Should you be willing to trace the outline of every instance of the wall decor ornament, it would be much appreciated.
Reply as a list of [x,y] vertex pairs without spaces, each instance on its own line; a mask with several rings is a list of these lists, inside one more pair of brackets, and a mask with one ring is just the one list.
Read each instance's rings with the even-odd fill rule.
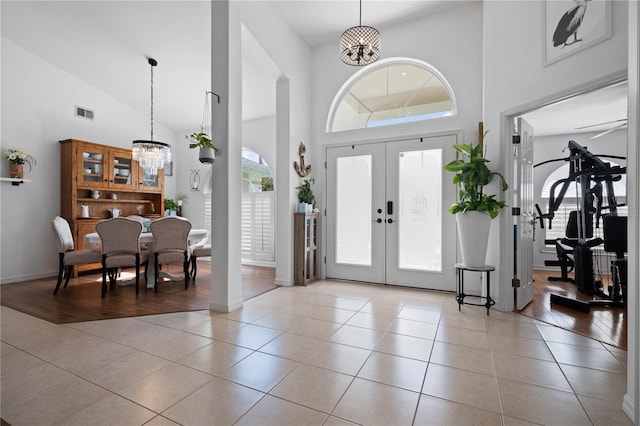
[[191,170],[190,171],[190,176],[189,180],[190,184],[190,190],[193,191],[199,191],[200,180],[199,171],[198,169],[193,169]]
[[311,165],[305,165],[304,158],[306,154],[306,147],[303,142],[300,142],[298,151],[300,162],[294,161],[294,168],[300,177],[305,177],[311,174]]
[[543,61],[546,66],[592,46],[607,39],[612,36],[612,0],[544,0],[543,20],[544,24],[543,33]]

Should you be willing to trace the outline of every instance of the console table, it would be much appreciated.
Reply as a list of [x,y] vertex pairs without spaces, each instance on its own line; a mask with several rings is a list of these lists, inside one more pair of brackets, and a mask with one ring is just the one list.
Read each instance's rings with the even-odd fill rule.
[[[455,264],[457,279],[457,291],[456,300],[459,306],[459,312],[461,309],[461,305],[465,304],[486,307],[487,311],[488,316],[490,307],[494,305],[495,301],[490,297],[490,273],[495,270],[495,267],[491,265],[486,265],[477,267],[467,266],[460,263]],[[464,271],[469,271],[485,273],[486,277],[486,296],[465,295],[464,291]],[[465,302],[464,300],[466,296],[476,297],[487,300],[485,303],[477,303]]]

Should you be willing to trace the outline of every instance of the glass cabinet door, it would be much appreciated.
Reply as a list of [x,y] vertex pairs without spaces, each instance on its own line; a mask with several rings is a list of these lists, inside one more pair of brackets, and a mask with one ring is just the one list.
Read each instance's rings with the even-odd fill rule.
[[139,180],[138,181],[138,189],[148,192],[162,192],[164,179],[164,170],[159,168],[156,175],[152,175],[145,173],[143,168],[138,166],[137,168]]
[[88,147],[79,147],[77,152],[78,158],[77,164],[79,169],[77,174],[79,177],[78,185],[86,187],[103,187],[108,179],[109,173],[107,169],[107,164],[108,156],[105,150]]
[[109,181],[110,187],[121,188],[136,188],[137,184],[136,180],[137,178],[137,169],[130,153],[124,152],[112,152],[111,155],[110,169],[111,177]]

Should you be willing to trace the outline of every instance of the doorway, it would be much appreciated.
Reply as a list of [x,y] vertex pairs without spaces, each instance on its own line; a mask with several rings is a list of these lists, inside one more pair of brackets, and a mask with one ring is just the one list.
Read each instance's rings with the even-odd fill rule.
[[[530,123],[535,136],[533,142],[535,148],[533,184],[534,204],[538,204],[543,214],[548,212],[550,202],[547,178],[555,175],[560,168],[567,168],[568,142],[572,139],[609,163],[620,163],[618,159],[606,158],[607,155],[626,156],[627,147],[626,122],[627,85],[625,80],[601,82],[593,87],[544,104],[534,109],[530,108],[511,115],[509,122],[510,126],[521,116]],[[619,347],[624,347],[626,340],[626,313],[624,309],[608,308],[599,309],[596,314],[586,315],[580,312],[552,305],[549,301],[549,293],[566,294],[570,297],[585,297],[577,292],[576,285],[566,280],[559,280],[562,274],[560,268],[545,265],[545,261],[558,260],[554,244],[548,244],[546,240],[551,241],[557,237],[563,237],[569,216],[568,210],[575,210],[576,191],[572,190],[566,193],[565,201],[573,206],[565,212],[558,210],[555,215],[551,230],[547,219],[543,230],[539,220],[535,221],[534,238],[530,240],[514,241],[514,253],[527,253],[528,248],[533,250],[533,262],[531,267],[521,273],[527,276],[535,276],[533,302],[526,307],[514,300],[514,308],[526,315]],[[594,265],[602,264],[594,269],[596,276],[601,270],[605,275],[610,268],[604,258],[603,249],[595,248]],[[616,196],[619,203],[625,203],[624,194],[616,189]],[[517,197],[512,200],[514,206],[520,206],[521,200]],[[511,256],[516,264],[518,256]],[[567,177],[567,172],[556,176]],[[509,178],[515,183],[516,175]],[[624,215],[622,207],[617,213]],[[569,271],[569,278],[573,278],[573,272]]]
[[458,141],[456,134],[407,140],[327,148],[327,247],[326,276],[331,278],[450,291],[455,291],[455,270],[451,267],[455,262],[455,217],[446,211],[455,200],[455,190],[444,176],[443,165],[454,159],[454,150],[450,147]]

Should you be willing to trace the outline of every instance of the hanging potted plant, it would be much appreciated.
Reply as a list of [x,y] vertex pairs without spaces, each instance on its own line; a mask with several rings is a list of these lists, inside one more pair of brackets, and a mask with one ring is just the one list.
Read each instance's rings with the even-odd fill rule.
[[190,135],[186,136],[186,137],[189,142],[189,148],[193,149],[198,148],[200,149],[199,156],[199,161],[204,164],[211,164],[215,162],[216,155],[220,152],[215,146],[212,141],[206,133],[202,132],[194,132]]
[[10,178],[14,178],[21,179],[24,177],[24,165],[27,164],[29,169],[28,172],[32,171],[32,167],[36,165],[36,159],[31,155],[19,150],[13,149],[9,149],[3,153],[3,157],[9,163],[9,168]]
[[312,190],[311,185],[315,182],[314,178],[304,180],[303,184],[295,188],[298,190],[298,201],[299,199],[298,212],[301,213],[310,213],[314,207],[315,203],[315,197]]
[[462,262],[465,266],[478,267],[485,265],[486,256],[491,220],[497,217],[500,209],[506,206],[506,202],[496,200],[496,195],[485,194],[484,188],[497,176],[499,178],[501,191],[505,191],[509,187],[502,174],[490,170],[487,165],[489,161],[484,156],[484,140],[485,132],[477,145],[467,144],[456,144],[452,147],[463,156],[444,166],[444,170],[455,173],[453,181],[459,188],[458,201],[451,206],[449,211],[456,216],[457,227],[462,257]]

